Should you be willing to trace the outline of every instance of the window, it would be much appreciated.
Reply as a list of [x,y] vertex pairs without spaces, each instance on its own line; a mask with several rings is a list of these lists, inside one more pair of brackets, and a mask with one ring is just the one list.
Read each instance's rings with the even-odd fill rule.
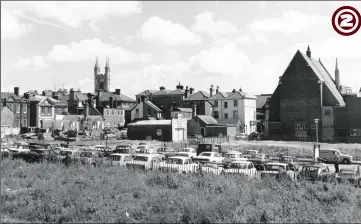
[[224,102],[224,108],[228,108],[228,102]]
[[15,109],[16,113],[20,113],[20,105],[19,104],[15,104]]
[[23,105],[23,113],[27,113],[27,105],[25,105],[27,104]]
[[51,116],[52,114],[52,108],[50,107],[46,108],[48,109],[48,115]]
[[41,115],[44,115],[45,113],[45,107],[41,107]]
[[233,113],[233,118],[239,119],[238,118],[238,110],[234,110]]
[[214,107],[218,107],[218,101],[215,101]]
[[106,110],[106,115],[109,116],[109,110]]
[[141,99],[139,97],[138,100],[138,104],[139,104]]
[[120,111],[120,115],[123,116],[124,116],[124,111]]
[[234,100],[234,107],[238,107],[238,101],[236,100]]
[[311,129],[316,129],[316,125],[314,123],[312,126],[311,124]]
[[306,124],[296,124],[295,127],[296,130],[303,131],[308,129],[308,125]]
[[16,127],[20,127],[20,119],[18,119],[20,118],[16,119]]
[[218,111],[214,111],[213,117],[217,119],[219,118],[219,112]]
[[115,113],[113,109],[112,112],[113,117]]
[[330,116],[331,115],[331,111],[329,110],[325,110],[324,113],[325,116]]
[[136,112],[135,117],[138,118],[139,116],[139,109],[136,109]]
[[25,119],[23,119],[22,126],[27,127],[27,120]]
[[118,110],[117,113],[118,116],[120,116],[120,110]]
[[225,113],[224,116],[225,119],[228,119],[228,113]]

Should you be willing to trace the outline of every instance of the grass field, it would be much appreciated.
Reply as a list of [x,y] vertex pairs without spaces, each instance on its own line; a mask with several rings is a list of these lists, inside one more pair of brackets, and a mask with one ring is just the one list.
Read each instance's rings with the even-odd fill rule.
[[2,220],[21,220],[31,222],[55,222],[59,223],[72,222],[93,222],[122,223],[141,222],[164,223],[189,223],[193,222],[212,223],[229,223],[233,222],[250,223],[303,223],[307,222],[320,223],[361,223],[361,190],[347,185],[340,185],[320,183],[314,184],[306,182],[294,183],[269,180],[248,180],[237,177],[185,175],[169,174],[154,172],[132,172],[116,167],[101,167],[97,168],[81,166],[75,166],[66,167],[62,165],[46,163],[40,164],[28,164],[20,160],[5,159],[1,163],[1,214]]

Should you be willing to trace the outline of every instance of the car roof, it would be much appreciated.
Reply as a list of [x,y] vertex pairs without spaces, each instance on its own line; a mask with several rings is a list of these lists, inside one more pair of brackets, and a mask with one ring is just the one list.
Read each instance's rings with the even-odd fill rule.
[[285,163],[280,163],[274,162],[276,163],[268,163],[265,165],[270,165],[281,166],[285,166],[289,165]]
[[225,153],[228,154],[243,154],[241,152],[233,151],[231,152]]
[[110,156],[131,156],[131,154],[127,154],[117,153],[112,153],[114,154],[110,154]]
[[188,157],[182,156],[175,156],[173,157],[169,157],[169,159],[180,159],[184,160],[185,159],[190,159]]
[[245,160],[236,160],[238,161],[234,161],[230,163],[236,163],[249,164],[253,162],[246,160]]

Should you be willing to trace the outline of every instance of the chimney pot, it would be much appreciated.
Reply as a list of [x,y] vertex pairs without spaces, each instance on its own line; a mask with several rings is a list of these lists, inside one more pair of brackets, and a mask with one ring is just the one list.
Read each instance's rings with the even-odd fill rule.
[[14,87],[14,94],[17,96],[19,96],[19,87]]
[[113,104],[113,97],[109,97],[109,108],[112,108]]
[[116,92],[114,92],[118,95],[120,95],[121,91],[121,89],[116,89]]
[[161,85],[160,90],[164,90],[165,88],[166,87],[162,86]]
[[235,93],[237,91],[234,89],[233,88],[232,93]]

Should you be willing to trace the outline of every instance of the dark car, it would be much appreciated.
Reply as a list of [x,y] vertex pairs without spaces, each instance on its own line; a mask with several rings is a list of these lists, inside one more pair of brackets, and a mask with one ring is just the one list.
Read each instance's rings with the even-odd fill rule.
[[116,153],[127,154],[135,155],[137,152],[133,149],[132,149],[130,145],[118,145],[117,147],[116,145],[115,151],[114,149],[112,153]]
[[165,147],[160,147],[162,148],[158,148],[157,151],[158,153],[163,155],[167,158],[169,157],[173,157],[177,155],[178,154],[178,150],[174,149],[175,148]]
[[37,149],[32,149],[30,150],[30,154],[34,154],[34,158],[33,156],[34,162],[38,162],[46,160],[51,161],[56,161],[57,159],[57,155],[56,151],[52,149],[36,148]]
[[304,165],[299,173],[297,178],[300,180],[317,181],[329,181],[334,179],[335,178],[335,174],[330,171],[328,167],[324,164],[315,164],[313,165]]
[[219,145],[203,143],[199,144],[198,143],[197,153],[197,157],[200,153],[205,152],[217,152],[221,153],[221,149]]
[[269,162],[271,162],[271,161],[268,155],[264,154],[256,154],[252,155],[252,157],[248,159],[248,160],[252,162],[255,166],[261,164],[265,164]]

